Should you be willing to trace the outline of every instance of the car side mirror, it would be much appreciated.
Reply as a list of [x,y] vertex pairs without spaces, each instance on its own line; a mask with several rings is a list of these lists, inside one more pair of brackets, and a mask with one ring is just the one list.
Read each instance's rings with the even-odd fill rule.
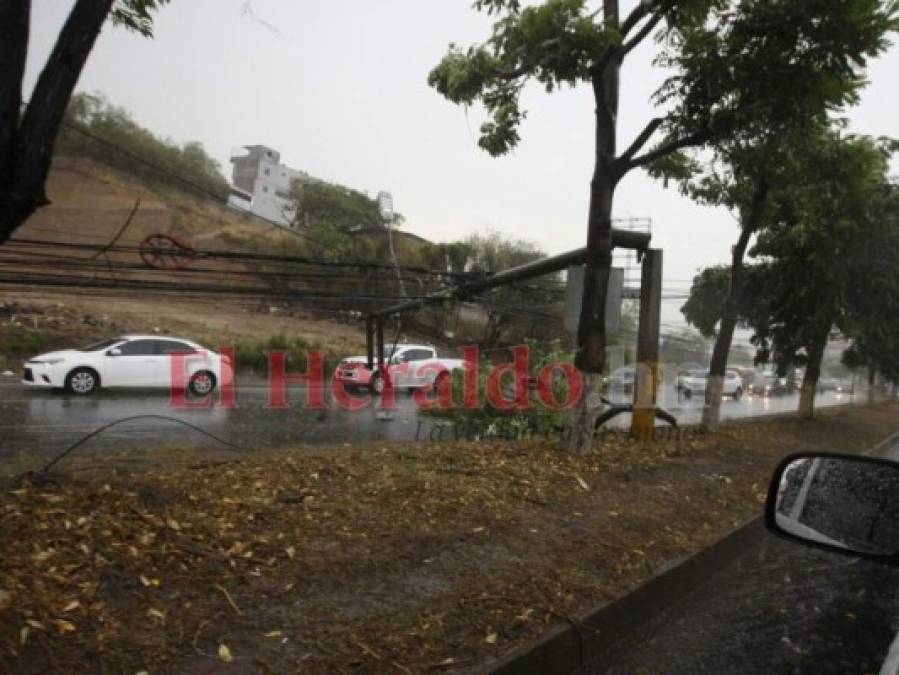
[[123,353],[122,352],[120,348],[110,348],[106,353],[107,356],[119,356]]
[[895,566],[899,565],[899,463],[887,460],[858,456],[804,453],[787,457],[775,471],[766,501],[765,519],[768,529],[787,539],[842,553],[881,560]]

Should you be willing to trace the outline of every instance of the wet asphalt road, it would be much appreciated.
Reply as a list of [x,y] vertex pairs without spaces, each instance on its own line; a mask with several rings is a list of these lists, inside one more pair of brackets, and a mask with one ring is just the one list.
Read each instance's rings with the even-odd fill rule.
[[[268,391],[263,383],[238,382],[237,407],[229,410],[217,404],[208,409],[178,410],[171,407],[168,392],[111,390],[83,398],[56,391],[31,388],[8,380],[0,382],[0,457],[21,453],[44,455],[56,454],[87,434],[106,424],[134,415],[165,415],[189,422],[218,437],[242,447],[259,449],[301,444],[311,445],[368,442],[402,442],[437,439],[441,425],[433,418],[419,415],[414,402],[408,394],[397,394],[397,408],[387,415],[372,406],[353,412],[333,406],[324,412],[308,409],[303,405],[306,393],[301,386],[289,387],[287,409],[271,409],[268,404]],[[216,445],[215,441],[176,423],[153,419],[132,421],[113,427],[88,442],[93,449],[174,445]],[[722,402],[722,418],[730,419],[795,411],[798,403],[797,395]],[[660,404],[675,414],[681,424],[692,424],[700,421],[701,400],[679,401],[672,391],[662,391]],[[820,395],[818,404],[822,406],[848,404],[851,397],[828,394]],[[622,415],[611,422],[610,426],[624,428],[629,424],[629,415]],[[615,402],[625,402],[625,396],[617,396]]]
[[[763,542],[720,571],[688,597],[658,615],[633,642],[622,649],[615,666],[602,672],[612,675],[651,673],[681,674],[714,673],[764,674],[771,673],[879,673],[899,628],[899,570],[872,562],[805,547],[768,535]],[[899,460],[899,441],[882,454]]]

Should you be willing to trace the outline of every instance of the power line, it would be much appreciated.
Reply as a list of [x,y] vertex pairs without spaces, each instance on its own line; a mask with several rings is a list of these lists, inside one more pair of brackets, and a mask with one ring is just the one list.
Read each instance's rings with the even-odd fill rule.
[[[287,264],[301,264],[339,268],[353,268],[395,270],[392,265],[368,261],[332,261],[304,256],[298,256],[243,252],[194,249],[172,249],[172,253],[183,256],[190,255],[195,258],[230,260],[248,262],[267,262]],[[3,247],[11,245],[51,248],[65,248],[92,252],[103,247],[93,244],[22,238],[14,238],[7,241]],[[400,266],[403,271],[423,275],[467,278],[471,273],[434,270],[417,266]],[[140,253],[142,249],[138,246],[117,244],[108,248],[106,252]]]

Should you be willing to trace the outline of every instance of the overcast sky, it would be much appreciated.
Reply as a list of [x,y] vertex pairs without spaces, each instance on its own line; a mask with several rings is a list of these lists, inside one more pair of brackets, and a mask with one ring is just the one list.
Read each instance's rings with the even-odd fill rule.
[[[523,100],[529,116],[521,128],[522,142],[513,155],[495,160],[476,146],[480,116],[451,104],[426,86],[426,76],[453,41],[464,46],[487,37],[491,20],[471,9],[471,0],[252,0],[253,17],[244,11],[244,0],[174,0],[158,14],[152,41],[110,26],[101,35],[81,79],[78,89],[103,92],[111,102],[129,109],[139,123],[178,142],[199,140],[230,175],[230,150],[245,144],[267,144],[280,151],[285,164],[375,195],[380,189],[393,192],[396,209],[408,218],[403,228],[436,241],[454,240],[489,227],[515,237],[534,241],[549,254],[584,246],[593,137],[592,94],[584,87],[546,95],[538,86],[527,90]],[[683,288],[699,267],[725,262],[738,230],[727,212],[701,208],[636,171],[620,184],[615,203],[616,217],[649,217],[654,222],[654,245],[665,250],[666,293]],[[860,106],[849,112],[854,132],[899,136],[895,75],[899,70],[899,48],[894,47],[868,70],[871,82]],[[619,135],[623,148],[652,113],[650,98],[662,75],[650,66],[652,44],[629,56],[623,72]],[[72,4],[71,0],[34,0],[28,84],[32,84]],[[678,302],[671,302],[664,313],[668,321],[676,320]],[[636,3],[623,0],[623,10]]]

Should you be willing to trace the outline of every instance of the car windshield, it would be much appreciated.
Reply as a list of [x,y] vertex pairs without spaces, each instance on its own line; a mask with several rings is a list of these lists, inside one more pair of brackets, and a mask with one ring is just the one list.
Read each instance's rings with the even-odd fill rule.
[[101,351],[114,345],[121,342],[122,338],[116,338],[114,339],[110,339],[95,343],[78,349],[77,351],[84,352],[94,352]]

